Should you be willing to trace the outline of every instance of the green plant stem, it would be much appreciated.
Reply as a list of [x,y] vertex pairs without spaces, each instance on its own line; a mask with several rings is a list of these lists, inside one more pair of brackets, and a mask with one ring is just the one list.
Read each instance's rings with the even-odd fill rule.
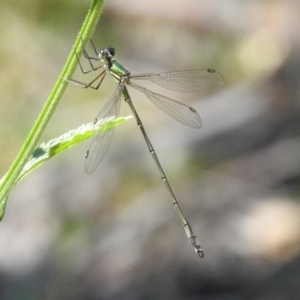
[[7,173],[1,182],[0,189],[0,217],[1,215],[1,211],[4,211],[7,199],[10,192],[16,183],[21,172],[37,144],[60,100],[67,86],[67,82],[63,79],[69,79],[73,74],[77,65],[77,61],[75,53],[82,54],[82,41],[85,43],[91,36],[97,23],[104,5],[105,0],[94,0],[92,3],[85,20],[76,40],[71,53],[68,58],[66,63],[49,97],[31,131],[28,136],[15,160]]

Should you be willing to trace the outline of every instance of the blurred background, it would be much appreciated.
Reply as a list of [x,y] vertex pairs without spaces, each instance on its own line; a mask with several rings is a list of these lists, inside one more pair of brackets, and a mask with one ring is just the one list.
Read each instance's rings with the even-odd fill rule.
[[[99,50],[110,45],[116,47],[117,57],[132,73],[159,72],[205,68],[216,68],[226,80],[222,89],[206,94],[177,93],[148,85],[152,89],[194,107],[202,117],[203,127],[199,130],[186,127],[160,112],[143,94],[130,90],[134,102],[172,187],[204,250],[204,259],[198,258],[185,234],[138,127],[133,119],[116,128],[113,142],[102,164],[92,175],[85,174],[83,167],[84,156],[90,140],[52,159],[20,182],[11,193],[5,216],[0,225],[0,299],[48,299],[106,299],[207,299],[211,300],[230,299],[299,299],[300,291],[300,61],[300,1],[174,0],[123,1],[108,0],[92,40]],[[0,168],[2,176],[7,171],[32,127],[62,69],[90,5],[90,1],[2,0],[0,4],[0,89],[1,93],[0,110]],[[115,82],[107,78],[98,92],[69,85],[40,142],[47,141],[92,120],[116,88]],[[126,103],[122,103],[121,116],[132,115]],[[73,79],[89,82],[78,69]]]

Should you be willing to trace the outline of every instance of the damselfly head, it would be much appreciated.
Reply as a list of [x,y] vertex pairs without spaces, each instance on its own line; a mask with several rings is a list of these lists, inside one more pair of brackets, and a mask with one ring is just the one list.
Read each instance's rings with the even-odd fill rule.
[[113,47],[108,47],[107,49],[112,57],[115,56],[115,48]]
[[108,47],[108,48],[101,50],[98,55],[99,55],[100,60],[104,62],[105,63],[109,61],[114,57],[115,53],[115,48],[111,47]]

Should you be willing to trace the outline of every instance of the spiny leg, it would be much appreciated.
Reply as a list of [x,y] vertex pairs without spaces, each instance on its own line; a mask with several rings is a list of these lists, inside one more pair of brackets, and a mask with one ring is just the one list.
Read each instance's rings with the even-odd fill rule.
[[[106,70],[104,70],[90,82],[87,84],[84,83],[73,79],[68,80],[68,82],[72,83],[79,86],[83,88],[91,88],[97,90],[98,90],[100,86],[106,75]],[[91,70],[85,71],[82,66],[80,62],[80,60],[77,53],[75,53],[76,55],[77,61],[82,73],[85,74],[98,70],[104,66],[102,65],[98,67],[94,67],[91,61],[92,59],[95,60],[99,60],[99,58],[95,58],[88,55],[87,51],[85,50],[84,45],[82,39],[81,40],[84,57],[88,60],[91,66]],[[91,39],[90,41],[96,54],[98,55],[98,53],[94,45]],[[92,86],[93,82],[94,84],[99,78],[100,80],[96,87]]]
[[92,71],[94,71],[102,67],[94,67],[93,63],[92,65],[92,60],[100,61],[98,60],[100,60],[99,55],[99,53],[96,48],[94,44],[91,39],[89,40],[91,44],[96,55],[96,57],[90,56],[84,47],[84,44],[82,43],[84,57],[89,60],[90,65],[92,69]]
[[[91,88],[97,90],[98,90],[106,75],[106,70],[103,70],[97,77],[90,82],[91,83],[86,84],[82,82],[72,79],[67,80],[67,81],[83,88]],[[98,80],[99,80],[100,78],[100,80],[96,87],[92,86],[92,84]]]
[[177,213],[182,224],[185,230],[186,234],[194,248],[199,257],[204,258],[204,253],[199,243],[198,243],[196,235],[194,234],[191,226],[185,217],[181,209],[173,191],[164,172],[160,163],[153,147],[150,141],[142,123],[138,115],[132,102],[126,87],[124,87],[123,91],[123,95],[126,101],[129,105],[135,117],[137,123],[143,135],[148,147],[150,153],[161,175],[161,178],[165,185],[168,191],[173,203],[174,208]]
[[75,52],[78,63],[83,74],[87,74],[91,72],[95,71],[101,68],[103,66],[96,67],[92,64],[92,60],[96,60],[99,61],[98,53],[94,45],[90,39],[90,41],[97,56],[96,58],[88,55],[88,54],[84,46],[82,39],[81,40],[82,50],[85,58],[88,60],[91,67],[91,69],[86,71],[87,70],[84,70],[80,62],[80,60],[78,54]]
[[[94,59],[95,60],[99,60],[98,54],[99,56],[99,54],[92,40],[91,39],[89,40],[92,46],[97,57],[97,58],[87,56],[87,58]],[[86,50],[85,52],[87,53]]]

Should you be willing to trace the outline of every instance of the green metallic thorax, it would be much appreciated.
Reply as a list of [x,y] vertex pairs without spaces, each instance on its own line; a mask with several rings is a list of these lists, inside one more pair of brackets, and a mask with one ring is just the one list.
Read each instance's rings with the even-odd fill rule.
[[111,75],[119,82],[120,82],[121,78],[130,75],[130,72],[125,68],[116,60],[112,60],[110,64],[108,64],[108,69]]

